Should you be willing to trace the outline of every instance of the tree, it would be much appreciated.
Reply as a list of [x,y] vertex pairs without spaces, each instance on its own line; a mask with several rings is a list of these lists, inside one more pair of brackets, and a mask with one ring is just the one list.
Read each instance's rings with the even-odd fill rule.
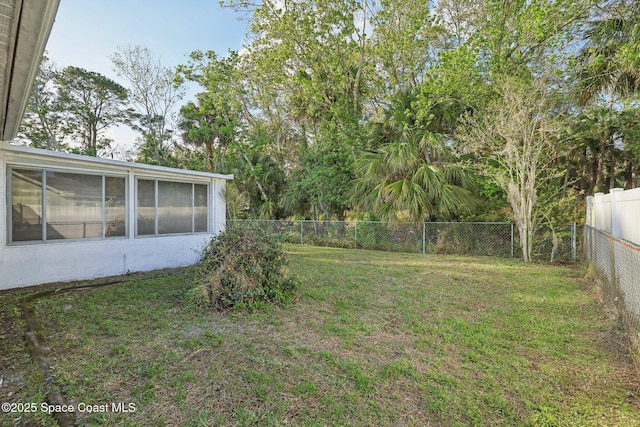
[[139,151],[141,161],[162,165],[166,164],[167,144],[171,137],[172,131],[173,114],[179,101],[183,98],[185,92],[181,85],[175,82],[174,73],[171,69],[164,67],[148,48],[140,46],[129,46],[121,46],[110,58],[119,77],[125,79],[129,86],[129,99],[137,113],[137,123],[134,127],[142,133],[142,139]]
[[467,43],[484,21],[485,12],[489,2],[485,1],[471,0],[439,0],[436,5],[434,13],[439,17],[442,26],[446,31],[447,35],[446,39],[447,45],[455,48]]
[[637,91],[640,87],[640,4],[634,1],[624,0],[614,0],[602,11],[602,15],[596,17],[585,34],[585,45],[580,51],[578,57],[578,79],[581,104],[586,104],[594,98],[604,97],[611,108],[616,101],[616,96],[627,96]]
[[224,137],[222,142],[218,136],[222,133],[218,131],[215,114],[209,112],[201,105],[190,102],[180,108],[180,121],[178,126],[182,132],[183,141],[197,149],[204,148],[205,164],[203,169],[212,172],[221,172],[224,166],[224,160],[228,143],[228,139]]
[[372,33],[370,50],[373,58],[377,65],[377,72],[372,78],[380,80],[377,84],[381,93],[377,95],[387,101],[386,96],[392,97],[399,90],[414,90],[422,84],[425,78],[429,74],[430,68],[437,60],[438,49],[442,47],[445,32],[427,3],[421,0],[411,0],[403,1],[383,0],[377,13],[371,16],[372,24]]
[[259,145],[248,146],[236,145],[233,147],[234,153],[231,169],[234,174],[234,179],[237,189],[241,191],[248,203],[248,213],[254,218],[272,219],[281,217],[281,200],[286,184],[284,172],[268,153],[263,150]]
[[[256,103],[251,106],[254,113],[268,115],[267,111],[275,107],[282,113],[286,114],[310,143],[334,143],[337,139],[349,144],[360,144],[360,121],[373,67],[369,57],[367,30],[369,19],[367,3],[353,0],[309,1],[298,0],[285,2],[266,0],[255,6],[250,23],[251,30],[255,35],[242,58],[248,89]],[[246,2],[233,0],[225,3],[235,7],[244,7]]]
[[533,211],[537,201],[537,191],[549,169],[549,155],[552,151],[552,145],[560,132],[560,126],[554,111],[554,100],[546,82],[536,81],[532,85],[513,77],[505,77],[497,82],[496,90],[499,97],[489,105],[482,118],[467,117],[467,133],[460,136],[471,146],[475,147],[477,152],[485,154],[495,161],[500,168],[492,178],[506,192],[518,230],[524,261],[528,263],[531,259],[534,230]]
[[293,171],[284,200],[285,209],[290,213],[297,213],[302,214],[315,220],[319,219],[330,220],[334,218],[343,219],[345,212],[351,205],[350,194],[352,190],[353,172],[353,152],[349,147],[342,145],[331,146],[323,144],[303,148],[299,167]]
[[487,74],[497,77],[504,75],[517,75],[522,78],[527,78],[532,75],[540,77],[546,74],[550,68],[561,69],[566,56],[558,53],[570,51],[575,34],[587,17],[595,1],[591,0],[531,0],[527,1],[515,0],[496,1],[486,0],[483,7],[478,10],[481,14],[480,26],[468,41],[478,52],[478,62]]
[[243,72],[239,55],[232,51],[225,57],[220,57],[214,52],[191,52],[189,64],[178,66],[178,78],[196,82],[204,89],[196,97],[196,102],[190,102],[180,109],[181,118],[180,125],[184,141],[203,151],[208,170],[215,172],[234,172],[236,196],[247,201],[248,209],[251,214],[263,218],[279,217],[281,194],[285,184],[285,175],[280,165],[275,162],[270,150],[266,149],[265,138],[261,134],[260,121],[253,118],[245,102],[247,76]]
[[64,141],[70,130],[65,120],[65,109],[60,97],[56,83],[56,79],[59,73],[54,64],[45,56],[42,61],[31,93],[20,129],[19,136],[29,141],[29,145],[33,147],[59,151],[63,150],[67,147]]
[[576,117],[570,131],[571,136],[581,151],[582,164],[581,171],[584,182],[582,186],[589,194],[600,192],[623,185],[627,188],[635,188],[635,178],[638,168],[638,137],[640,133],[640,110],[636,107],[617,108],[613,109],[599,104],[586,106]]
[[[503,95],[500,82],[517,77],[523,86],[549,75],[562,74],[564,81],[547,82],[549,90],[570,86],[568,74],[584,23],[595,0],[487,0],[393,1],[389,0],[265,1],[226,0],[222,3],[248,12],[250,39],[237,65],[244,90],[237,142],[245,143],[255,137],[268,142],[262,150],[279,163],[289,184],[283,202],[290,215],[337,217],[364,199],[362,206],[396,218],[460,217],[471,179],[459,164],[460,154],[471,143],[457,137],[462,117],[471,115],[480,123],[494,115]],[[557,144],[552,168],[565,172],[566,182],[572,181],[578,151]],[[480,186],[496,200],[496,210],[502,211],[503,192],[495,183],[487,182]],[[392,109],[410,116],[393,124],[383,115]],[[499,162],[488,159],[489,150],[480,155],[476,162],[505,170]],[[566,107],[563,101],[546,106],[549,117]],[[457,199],[441,196],[437,187],[460,191]],[[394,105],[406,90],[412,98],[400,108]],[[342,177],[339,184],[331,178],[336,172]],[[547,168],[542,159],[537,167]]]
[[242,95],[240,76],[238,72],[238,53],[231,51],[228,56],[220,58],[212,51],[205,52],[196,51],[191,53],[189,63],[178,67],[177,74],[179,79],[184,79],[198,83],[204,90],[196,95],[197,103],[190,102],[180,109],[181,118],[179,126],[183,132],[183,138],[186,142],[205,149],[209,170],[213,172],[222,172],[225,168],[225,156],[229,147],[234,141],[241,124],[242,107],[240,99]]
[[111,141],[103,135],[104,130],[113,125],[129,123],[132,113],[127,104],[127,90],[116,82],[100,74],[77,67],[70,66],[65,68],[56,78],[61,100],[68,112],[69,120],[76,124],[74,132],[80,141],[82,154],[97,156],[110,147]]
[[[374,68],[370,52],[369,30],[371,9],[368,2],[351,0],[309,1],[296,0],[289,2],[264,1],[254,14],[251,29],[257,35],[249,46],[243,60],[250,71],[248,80],[251,89],[260,95],[257,111],[267,117],[279,117],[282,124],[291,124],[293,132],[283,126],[278,129],[280,135],[295,135],[299,137],[287,139],[291,150],[300,153],[291,166],[290,183],[284,202],[290,212],[312,217],[341,218],[348,205],[352,182],[354,153],[364,144],[363,121],[366,100],[369,95]],[[277,95],[263,94],[264,89]],[[279,114],[270,113],[275,109]]]
[[404,217],[412,221],[422,221],[444,216],[449,217],[467,211],[477,201],[474,196],[475,180],[470,170],[462,165],[456,163],[452,152],[444,134],[436,131],[445,129],[444,123],[447,112],[442,109],[438,110],[434,109],[428,122],[418,120],[411,106],[416,97],[409,92],[401,92],[396,96],[395,101],[387,112],[382,122],[376,124],[372,133],[372,150],[362,154],[356,163],[357,184],[355,190],[356,198],[361,200],[361,206],[371,210],[377,216],[386,220],[397,220]]
[[[585,34],[585,43],[577,58],[576,86],[581,109],[577,115],[572,131],[582,150],[584,162],[584,174],[590,178],[586,187],[587,192],[601,191],[618,186],[617,175],[623,175],[624,185],[628,188],[635,186],[635,177],[639,171],[638,167],[637,144],[639,110],[637,105],[640,83],[640,4],[625,0],[617,0],[609,3],[607,8],[597,9],[598,13],[591,22]],[[608,169],[608,183],[604,178]]]

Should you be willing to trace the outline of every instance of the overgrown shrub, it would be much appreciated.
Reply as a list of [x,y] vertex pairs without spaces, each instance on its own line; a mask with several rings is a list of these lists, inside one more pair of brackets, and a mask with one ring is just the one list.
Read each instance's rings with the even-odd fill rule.
[[256,308],[266,304],[284,304],[289,302],[297,289],[295,281],[287,276],[286,266],[288,258],[276,236],[257,227],[231,227],[213,238],[202,251],[201,259],[196,269],[195,284],[191,292],[191,296],[194,302],[221,309],[232,308]]

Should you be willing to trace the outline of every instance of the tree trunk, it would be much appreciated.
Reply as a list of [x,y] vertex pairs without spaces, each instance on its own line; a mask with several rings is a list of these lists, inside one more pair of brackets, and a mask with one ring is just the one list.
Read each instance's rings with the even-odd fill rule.
[[611,141],[610,148],[610,163],[609,174],[610,172],[609,187],[610,189],[616,187],[615,170],[616,165],[615,146],[616,145],[612,142]]
[[532,218],[532,209],[535,203],[536,195],[535,186],[535,182],[526,179],[517,185],[514,181],[509,182],[507,194],[508,199],[514,214],[514,220],[518,229],[520,243],[524,262],[530,262],[532,253],[533,235],[534,230]]
[[624,161],[624,187],[625,189],[629,189],[633,188],[633,160],[629,158]]
[[94,125],[91,130],[91,135],[90,148],[91,152],[90,155],[97,157],[98,154],[97,149],[97,129]]
[[207,156],[207,160],[209,165],[209,168],[210,172],[215,173],[215,165],[213,159],[213,150],[212,143],[210,142],[206,142],[205,144]]
[[[257,178],[254,178],[254,182],[255,182],[258,188],[264,202],[267,202],[269,199],[261,184]],[[252,172],[255,170],[254,166],[246,155],[245,153],[241,153],[241,154],[248,164]]]
[[552,228],[551,233],[552,231],[552,249],[550,258],[550,262],[554,262],[555,256],[559,248],[560,244],[560,240],[556,232]]
[[599,192],[603,191],[603,186],[604,178],[603,173],[604,167],[605,145],[606,139],[601,139],[599,146],[599,150],[595,174],[596,178],[595,187],[595,191]]

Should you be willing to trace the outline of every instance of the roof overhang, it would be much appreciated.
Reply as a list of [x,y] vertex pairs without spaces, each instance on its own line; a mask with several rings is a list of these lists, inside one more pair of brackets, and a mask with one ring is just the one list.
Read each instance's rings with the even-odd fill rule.
[[28,164],[39,167],[61,165],[70,169],[85,170],[106,170],[110,169],[131,170],[141,174],[163,174],[167,176],[173,176],[180,175],[211,179],[228,180],[234,180],[233,174],[221,174],[151,165],[74,154],[15,145],[0,141],[0,155],[4,154],[5,160],[10,164]]
[[11,141],[16,137],[32,88],[58,8],[59,0],[0,0],[0,140]]

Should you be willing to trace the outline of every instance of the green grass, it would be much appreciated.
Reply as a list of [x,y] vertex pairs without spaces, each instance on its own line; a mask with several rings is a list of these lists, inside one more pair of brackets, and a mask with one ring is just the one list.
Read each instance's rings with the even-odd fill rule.
[[[43,298],[36,307],[56,360],[54,372],[65,394],[76,402],[95,404],[122,402],[136,404],[135,413],[78,414],[81,423],[100,425],[417,425],[529,425],[533,426],[640,425],[636,372],[632,359],[621,344],[615,321],[604,316],[592,289],[586,286],[581,269],[521,263],[504,259],[431,256],[296,246],[289,246],[291,272],[302,284],[294,304],[257,313],[218,314],[187,304],[190,270],[155,279],[134,276],[129,283]],[[24,384],[12,398],[40,402],[42,398],[31,367],[24,366]],[[47,423],[42,416],[25,414],[24,419]],[[11,311],[12,300],[7,296],[2,310]],[[25,350],[16,344],[12,356]]]

